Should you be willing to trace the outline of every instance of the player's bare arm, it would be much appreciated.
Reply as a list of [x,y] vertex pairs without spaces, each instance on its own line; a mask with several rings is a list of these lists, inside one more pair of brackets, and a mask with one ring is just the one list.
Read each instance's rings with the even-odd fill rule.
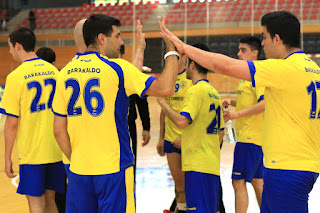
[[70,160],[71,156],[71,151],[72,153],[70,139],[69,135],[67,131],[67,117],[62,117],[55,115],[54,118],[54,135],[61,149],[68,159]]
[[164,149],[164,141],[165,125],[165,114],[163,110],[161,110],[160,115],[160,125],[159,140],[157,146],[157,151],[160,156],[165,156]]
[[11,158],[12,152],[18,129],[18,118],[11,116],[7,116],[6,122],[5,123],[5,127],[4,131],[5,135],[5,171],[6,175],[10,178],[14,178],[16,176],[14,173],[12,166],[12,162]]
[[141,71],[142,71],[144,56],[144,51],[146,47],[145,36],[145,35],[142,31],[142,25],[139,19],[137,22],[136,28],[135,41],[135,52],[133,56],[132,63],[135,66]]
[[190,58],[195,61],[200,65],[210,70],[226,75],[246,80],[251,81],[251,77],[249,68],[247,62],[242,60],[234,59],[230,57],[220,54],[204,51],[186,44],[182,41],[163,25],[162,24],[161,34],[163,37],[168,39],[173,42],[178,51],[185,54]]
[[239,111],[229,110],[225,110],[223,111],[224,121],[226,122],[230,120],[238,119],[239,118],[253,115],[261,113],[265,111],[265,105],[264,100],[261,100],[261,101],[251,107]]
[[[178,57],[175,55],[171,55],[166,58],[165,66],[163,71],[159,77],[155,80],[154,80],[149,88],[146,92],[145,94],[148,95],[156,96],[161,97],[168,97],[173,95],[174,93],[174,87],[175,85],[178,72]],[[169,40],[165,37],[163,37],[166,44],[167,50],[167,52],[176,50],[174,44]],[[162,30],[162,26],[165,26],[165,21],[163,16],[162,19],[159,23],[161,31]]]
[[157,100],[165,114],[179,129],[183,129],[188,126],[191,121],[190,120],[190,119],[180,114],[171,108],[169,104],[167,103],[166,102],[164,98],[158,98]]

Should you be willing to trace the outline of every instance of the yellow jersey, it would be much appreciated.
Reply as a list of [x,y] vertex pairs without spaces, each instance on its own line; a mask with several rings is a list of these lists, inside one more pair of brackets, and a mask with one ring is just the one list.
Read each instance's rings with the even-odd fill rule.
[[265,158],[265,167],[273,169],[294,170],[309,171],[319,173],[320,169],[320,116],[319,112],[320,106],[317,102],[320,98],[320,69],[302,50],[289,55],[285,60],[277,59],[270,59],[263,61],[249,61],[248,63],[251,73],[253,86],[265,87],[265,116],[264,118],[265,124],[262,147]]
[[[264,113],[260,113],[254,115],[243,117],[236,119],[236,127],[237,141],[245,143],[252,143],[261,146],[262,142],[263,122]],[[264,99],[264,87],[252,87],[252,83],[244,80],[240,80],[238,88],[237,87],[236,111],[238,111],[252,107],[260,101]]]
[[[175,86],[175,92],[173,96],[166,98],[166,102],[171,106],[171,108],[177,112],[180,112],[183,106],[183,103],[185,95],[187,91],[192,85],[192,81],[186,78],[186,70],[184,70],[184,71],[178,74]],[[165,132],[164,139],[170,142],[172,142],[177,138],[181,136],[181,131],[166,115],[165,118]]]
[[86,53],[76,55],[60,72],[58,76],[56,92],[53,103],[53,112],[59,116],[67,117],[68,125],[68,131],[72,149],[70,169],[74,173],[82,175],[98,175],[114,173],[127,168],[133,166],[134,162],[128,128],[128,118],[129,96],[132,94],[138,94],[142,97],[155,78],[151,76],[141,73],[135,66],[123,59],[110,59],[96,52],[84,52]]
[[53,65],[39,58],[34,58],[23,62],[22,64],[7,76],[6,84],[4,93],[0,107],[0,112],[4,114],[18,118],[19,125],[16,138],[19,160],[19,164],[46,164],[61,161],[62,153],[54,137],[53,130],[53,119],[54,117],[51,111],[53,97],[55,92],[56,82],[56,78],[58,71]]
[[182,171],[193,171],[217,175],[220,175],[220,145],[219,136],[220,130],[223,130],[225,126],[224,123],[222,111],[222,102],[219,94],[210,84],[207,79],[202,79],[195,83],[187,92],[180,114],[185,116],[191,120],[191,122],[187,127],[182,130],[181,138],[182,158]]

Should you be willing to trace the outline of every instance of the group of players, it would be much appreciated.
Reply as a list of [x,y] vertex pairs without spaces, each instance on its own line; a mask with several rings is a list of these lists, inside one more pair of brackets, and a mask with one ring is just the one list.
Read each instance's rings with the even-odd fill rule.
[[[308,212],[308,195],[317,179],[320,168],[320,115],[317,100],[320,96],[317,92],[320,88],[319,67],[300,50],[300,22],[294,15],[284,10],[263,15],[262,22],[263,45],[267,60],[257,61],[261,48],[256,38],[250,37],[240,41],[238,56],[241,60],[214,53],[205,44],[186,45],[165,27],[163,18],[159,23],[161,34],[167,46],[164,70],[158,78],[142,73],[143,55],[146,44],[141,24],[137,22],[136,49],[132,64],[120,58],[120,48],[123,44],[120,34],[120,20],[97,13],[79,23],[81,33],[75,39],[79,52],[60,72],[52,65],[37,57],[34,51],[36,38],[31,29],[21,28],[10,34],[8,42],[12,56],[23,64],[7,76],[5,92],[0,107],[0,112],[7,115],[5,127],[5,171],[8,177],[14,177],[11,158],[13,144],[17,140],[20,168],[20,180],[18,192],[27,196],[31,212],[57,212],[53,197],[55,191],[62,192],[64,184],[64,169],[61,160],[63,151],[68,180],[66,212],[135,212],[133,169],[134,162],[128,130],[129,95],[136,94],[142,97],[149,95],[168,98],[157,98],[162,109],[160,119],[160,135],[157,150],[160,155],[167,154],[170,169],[175,180],[177,212],[219,212],[220,144],[222,140],[225,120],[237,119],[238,142],[236,146],[232,179],[236,197],[236,212],[245,212],[249,204],[244,183],[252,181],[262,212]],[[222,100],[217,92],[207,80],[208,70],[242,79],[239,84],[237,100]],[[222,108],[228,105],[236,106],[236,111],[226,111]],[[83,39],[85,45],[80,44]],[[262,151],[264,156],[264,169]]]

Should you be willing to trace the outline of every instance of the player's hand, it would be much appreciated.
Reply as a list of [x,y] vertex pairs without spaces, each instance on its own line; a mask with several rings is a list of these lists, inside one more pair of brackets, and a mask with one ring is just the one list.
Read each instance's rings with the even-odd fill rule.
[[10,160],[5,160],[5,171],[6,175],[10,178],[12,178],[16,177],[12,168],[12,161]]
[[136,49],[140,49],[144,51],[146,47],[145,34],[142,30],[143,28],[140,20],[137,20],[136,30],[135,39]]
[[223,99],[222,104],[223,108],[225,108],[227,106],[231,105],[231,99]]
[[169,30],[167,29],[165,25],[165,20],[163,16],[162,19],[160,23],[160,33],[162,37],[163,37],[165,41],[168,40],[170,40],[172,42],[179,53],[185,53],[185,48],[186,44],[183,42]]
[[[151,72],[152,70],[152,69],[146,66],[143,66],[142,69],[143,72]],[[0,115],[1,115],[1,114],[0,113]]]
[[159,141],[157,145],[157,150],[158,154],[162,157],[165,156],[164,149],[164,139],[159,138]]
[[160,34],[161,34],[163,38],[167,48],[167,51],[175,51],[176,49],[176,48],[173,42],[168,39],[168,37],[164,36],[163,35],[166,33],[162,30],[165,29],[166,29],[165,24],[165,20],[164,16],[162,16],[160,21],[159,22],[160,30]]
[[173,142],[172,141],[173,146],[179,149],[181,149],[181,137],[176,138]]
[[149,143],[150,139],[150,132],[146,130],[143,130],[142,135],[143,141],[142,145],[143,147]]
[[160,105],[160,106],[166,102],[166,99],[162,97],[158,97],[157,100]]
[[224,122],[228,122],[229,120],[233,120],[239,118],[239,113],[238,111],[228,110],[223,110],[223,112]]

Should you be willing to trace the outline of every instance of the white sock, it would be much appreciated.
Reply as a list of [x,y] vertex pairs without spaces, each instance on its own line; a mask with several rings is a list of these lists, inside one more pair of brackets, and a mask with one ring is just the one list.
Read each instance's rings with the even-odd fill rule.
[[177,203],[177,206],[178,210],[187,211],[186,203]]

